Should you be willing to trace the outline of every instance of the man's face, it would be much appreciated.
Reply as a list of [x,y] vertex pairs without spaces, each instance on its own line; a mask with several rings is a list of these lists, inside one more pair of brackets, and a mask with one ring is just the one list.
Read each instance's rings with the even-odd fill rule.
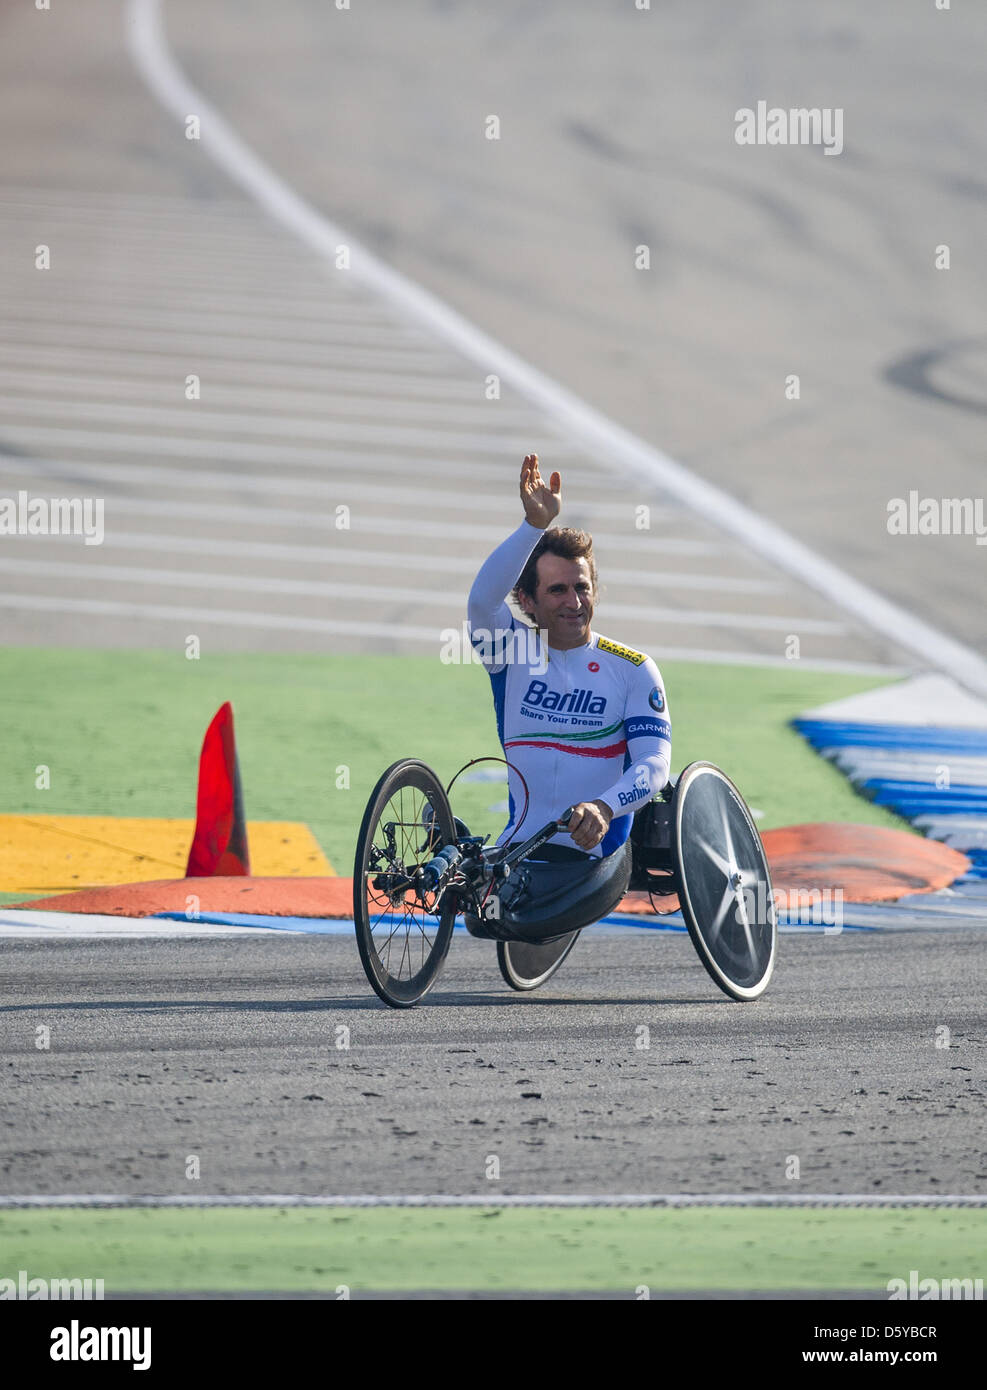
[[563,650],[585,645],[590,639],[590,626],[594,609],[594,597],[590,565],[586,558],[570,559],[547,552],[537,560],[537,577],[536,596],[521,592],[521,605],[538,628],[547,630],[549,647]]

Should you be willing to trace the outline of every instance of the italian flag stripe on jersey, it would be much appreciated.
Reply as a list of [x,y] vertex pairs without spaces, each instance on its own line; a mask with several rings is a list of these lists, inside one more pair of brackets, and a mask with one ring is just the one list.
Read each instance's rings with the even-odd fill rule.
[[[623,721],[619,720],[607,728],[568,734],[554,731],[550,737],[553,742],[557,740],[578,741],[584,742],[613,736],[621,728]],[[540,743],[544,743],[549,736],[519,736],[509,740],[512,746],[525,745],[536,745]]]

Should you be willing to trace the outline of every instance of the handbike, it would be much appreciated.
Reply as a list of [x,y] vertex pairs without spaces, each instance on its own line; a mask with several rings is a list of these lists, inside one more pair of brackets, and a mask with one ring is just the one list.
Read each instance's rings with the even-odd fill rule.
[[358,837],[353,873],[354,919],[361,961],[373,990],[392,1008],[410,1008],[428,992],[441,972],[459,913],[471,934],[496,941],[501,976],[515,990],[531,991],[551,977],[567,957],[582,929],[611,912],[629,888],[649,891],[652,903],[676,893],[691,938],[708,974],[734,1000],[754,1000],[767,988],[776,956],[777,926],[768,865],[754,821],[739,792],[721,770],[710,763],[694,762],[635,816],[630,836],[618,850],[601,860],[547,845],[570,820],[571,807],[521,843],[489,846],[453,815],[445,788],[432,769],[418,759],[400,759],[381,776],[368,801]]

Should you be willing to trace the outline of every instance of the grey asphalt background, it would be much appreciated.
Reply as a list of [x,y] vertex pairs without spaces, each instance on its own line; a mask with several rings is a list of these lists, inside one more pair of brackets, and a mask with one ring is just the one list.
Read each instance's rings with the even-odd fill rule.
[[[393,1012],[370,996],[352,940],[278,935],[232,942],[4,942],[0,1044],[5,1101],[0,1142],[0,1181],[5,1192],[398,1194],[433,1193],[972,1193],[984,1190],[983,935],[973,932],[783,937],[777,974],[762,1001],[740,1006],[717,993],[683,934],[597,930],[582,937],[556,978],[532,996],[518,996],[500,982],[493,945],[457,934],[439,984],[416,1010]],[[186,1180],[186,1158],[199,1155],[201,1178]],[[50,1049],[36,1048],[37,1027],[50,1028]],[[500,1180],[486,1179],[488,1156],[499,1158]],[[791,1155],[800,1159],[799,1180],[784,1176]],[[950,1048],[936,1047],[936,1028],[948,1027]]]
[[[783,0],[655,0],[648,12],[627,3],[516,0],[495,6],[442,0],[360,5],[341,13],[311,0],[229,0],[204,8],[193,0],[170,0],[168,32],[183,65],[257,150],[294,186],[376,252],[613,418],[804,539],[856,576],[983,652],[987,644],[983,549],[968,538],[889,537],[886,502],[914,487],[922,496],[984,496],[983,426],[987,408],[987,283],[980,250],[987,242],[987,92],[983,79],[987,9],[976,5],[837,0],[794,6]],[[843,107],[845,148],[837,158],[810,147],[740,147],[734,140],[734,112],[763,99],[772,107]],[[651,272],[633,270],[633,249],[651,247]],[[801,375],[801,401],[785,401],[784,378]],[[934,269],[935,247],[951,246],[951,270]],[[483,139],[483,121],[500,116],[501,140]]]
[[[985,49],[987,10],[883,3],[610,5],[324,4],[168,0],[168,32],[190,77],[291,184],[380,254],[577,393],[942,629],[984,651],[983,552],[968,538],[888,538],[884,517],[890,496],[983,494]],[[82,0],[48,11],[0,6],[2,288],[0,488],[98,488],[119,507],[105,547],[49,552],[28,539],[3,575],[3,642],[180,647],[190,629],[223,646],[402,650],[402,631],[436,629],[459,610],[471,568],[509,523],[518,456],[532,446],[582,488],[572,519],[606,533],[614,635],[654,650],[724,647],[780,661],[785,634],[804,630],[804,654],[832,661],[898,665],[903,654],[671,507],[650,550],[608,506],[666,498],[620,498],[591,458],[553,450],[543,423],[524,410],[478,425],[463,364],[398,330],[380,306],[319,279],[310,258],[223,179],[142,88],[124,48],[121,4]],[[491,946],[457,938],[437,993],[420,1010],[395,1015],[373,1001],[351,942],[321,938],[165,943],[4,942],[0,960],[0,1176],[4,1192],[184,1192],[186,1155],[200,1154],[203,1192],[484,1192],[486,1155],[501,1156],[500,1191],[786,1191],[785,1159],[799,1155],[804,1192],[975,1192],[983,1188],[983,936],[961,931],[785,939],[771,992],[753,1007],[718,998],[681,936],[586,937],[548,990],[521,1000],[499,983]],[[732,113],[758,101],[846,108],[846,152],[737,147]],[[377,488],[345,543],[363,549],[357,562],[324,534],[334,502],[351,500],[354,477]],[[437,499],[462,478],[482,516],[462,524]],[[180,402],[180,382],[203,363],[205,417]],[[38,287],[32,247],[54,242],[53,279]],[[652,271],[633,271],[633,247],[651,245]],[[482,139],[487,114],[501,115],[501,142]],[[953,269],[933,270],[937,244],[952,246]],[[802,376],[802,401],[784,400],[788,372]],[[381,589],[362,598],[337,587],[343,578]],[[352,1030],[348,1052],[334,1047],[336,1025]],[[52,1028],[50,1051],[34,1047],[40,1024]],[[640,1024],[652,1029],[647,1053],[633,1046]],[[952,1049],[934,1047],[938,1026],[951,1028]],[[405,570],[382,568],[396,545]],[[661,601],[680,623],[649,616]]]

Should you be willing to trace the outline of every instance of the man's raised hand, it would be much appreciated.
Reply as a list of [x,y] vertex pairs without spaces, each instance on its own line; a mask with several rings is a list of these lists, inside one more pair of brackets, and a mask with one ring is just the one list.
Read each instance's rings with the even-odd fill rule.
[[527,522],[538,529],[546,529],[559,513],[561,508],[561,475],[556,471],[551,474],[549,487],[545,484],[540,475],[537,454],[525,456],[520,475],[520,493]]

